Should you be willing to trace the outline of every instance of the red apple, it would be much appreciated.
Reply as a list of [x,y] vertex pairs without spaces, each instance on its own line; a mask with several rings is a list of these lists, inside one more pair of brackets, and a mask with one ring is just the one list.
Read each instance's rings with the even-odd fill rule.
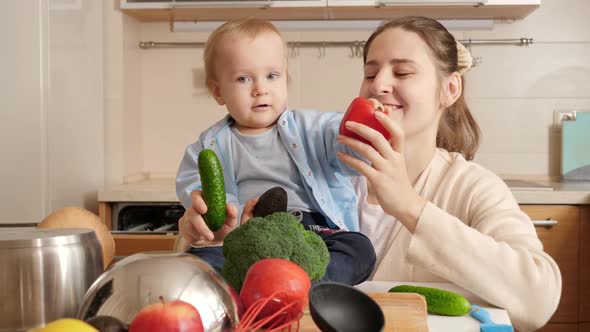
[[149,332],[153,331],[164,332],[203,332],[204,330],[201,318],[197,309],[191,304],[181,300],[177,300],[165,303],[162,297],[161,302],[152,304],[142,309],[134,318],[129,327],[129,332]]

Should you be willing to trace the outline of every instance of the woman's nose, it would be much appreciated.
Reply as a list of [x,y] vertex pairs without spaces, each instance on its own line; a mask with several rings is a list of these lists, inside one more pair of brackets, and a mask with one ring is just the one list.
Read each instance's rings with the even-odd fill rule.
[[390,94],[393,90],[393,80],[389,78],[385,75],[380,73],[381,74],[376,75],[371,85],[371,92],[376,95]]

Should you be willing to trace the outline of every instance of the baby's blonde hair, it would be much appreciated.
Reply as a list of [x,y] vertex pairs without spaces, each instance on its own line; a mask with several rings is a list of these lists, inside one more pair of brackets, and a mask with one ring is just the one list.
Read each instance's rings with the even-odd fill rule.
[[263,33],[276,33],[284,43],[284,39],[277,28],[273,24],[268,21],[256,18],[250,17],[228,21],[213,31],[209,37],[206,43],[203,56],[204,60],[205,78],[205,83],[210,91],[210,83],[217,79],[215,75],[215,62],[218,58],[217,49],[224,37],[241,34],[253,38]]

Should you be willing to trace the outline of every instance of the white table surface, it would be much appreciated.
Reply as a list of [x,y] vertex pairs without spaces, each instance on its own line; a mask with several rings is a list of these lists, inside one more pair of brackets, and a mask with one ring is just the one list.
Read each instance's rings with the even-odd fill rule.
[[[426,283],[404,282],[372,281],[368,281],[356,286],[365,292],[386,292],[392,287],[403,284],[410,285],[415,285],[438,288],[455,292],[464,296],[473,304],[479,305],[489,311],[492,319],[495,323],[502,324],[511,324],[509,317],[506,310],[494,307],[473,294],[453,284],[447,283]],[[427,321],[428,327],[430,332],[480,332],[480,322],[468,314],[463,316],[454,317],[434,315],[428,314]]]

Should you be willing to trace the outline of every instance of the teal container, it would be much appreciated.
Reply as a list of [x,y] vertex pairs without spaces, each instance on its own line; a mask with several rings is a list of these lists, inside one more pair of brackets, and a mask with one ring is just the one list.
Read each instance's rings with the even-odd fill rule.
[[562,161],[561,165],[562,179],[567,180],[571,180],[590,181],[590,112],[576,112],[575,120],[562,121]]

